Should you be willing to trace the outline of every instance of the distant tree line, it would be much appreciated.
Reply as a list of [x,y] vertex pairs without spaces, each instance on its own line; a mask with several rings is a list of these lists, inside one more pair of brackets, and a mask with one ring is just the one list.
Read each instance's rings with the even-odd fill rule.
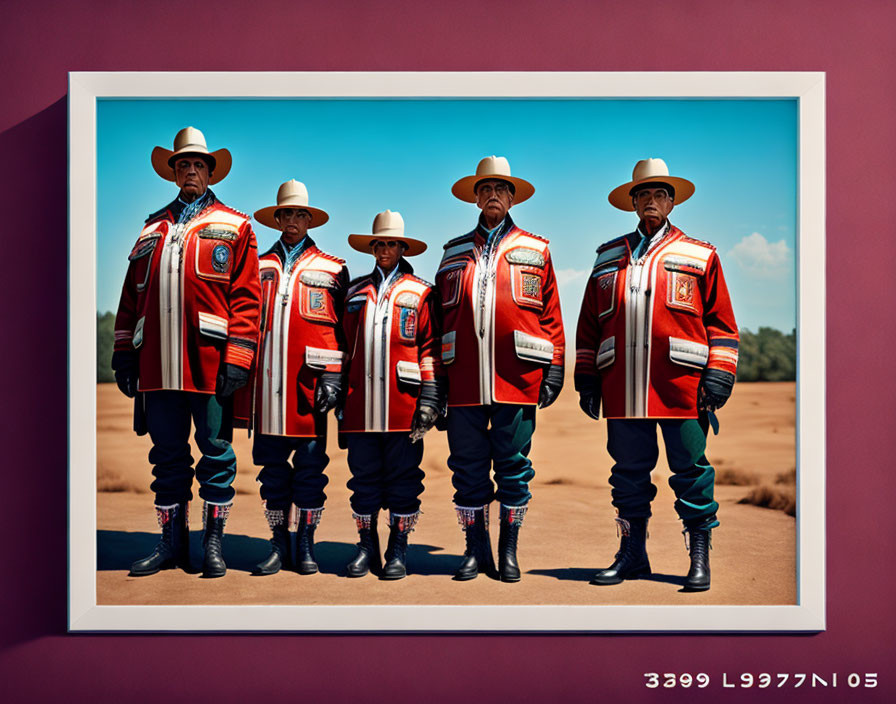
[[739,356],[737,374],[737,381],[794,381],[796,377],[796,333],[795,329],[788,335],[776,329],[768,327],[759,327],[757,334],[745,329],[740,330]]
[[115,316],[112,312],[108,312],[101,314],[97,312],[97,382],[114,382],[114,375],[111,366],[111,359],[114,343],[114,324]]
[[[795,381],[796,363],[796,329],[787,335],[776,329],[768,327],[760,327],[756,334],[745,329],[740,331],[739,359],[737,377],[738,381]],[[114,315],[111,311],[101,314],[97,312],[97,381],[102,382],[113,382],[114,377],[110,364],[114,341]]]

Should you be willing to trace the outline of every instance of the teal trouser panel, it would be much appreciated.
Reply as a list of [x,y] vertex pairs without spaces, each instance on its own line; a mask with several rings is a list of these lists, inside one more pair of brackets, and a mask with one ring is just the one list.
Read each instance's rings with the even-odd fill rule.
[[705,418],[688,420],[616,419],[608,420],[608,450],[615,463],[611,471],[612,502],[623,518],[639,518],[651,516],[650,504],[658,491],[649,478],[659,456],[656,429],[658,424],[663,434],[667,458],[672,474],[668,482],[676,495],[675,510],[686,524],[709,528],[717,524],[715,517],[719,505],[714,499],[714,470],[705,456],[707,426]]

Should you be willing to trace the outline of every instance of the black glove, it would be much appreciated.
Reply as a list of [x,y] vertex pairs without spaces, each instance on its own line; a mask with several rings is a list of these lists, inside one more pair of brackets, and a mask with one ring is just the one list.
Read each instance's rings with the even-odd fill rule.
[[421,390],[417,403],[417,407],[413,416],[410,437],[413,443],[422,438],[424,434],[434,426],[439,419],[447,413],[446,405],[447,378],[441,377],[431,381],[425,381],[421,383]]
[[316,412],[323,414],[339,405],[342,394],[342,374],[333,372],[322,372],[318,378],[315,390],[314,403]]
[[730,395],[735,381],[735,375],[729,372],[711,368],[705,368],[698,389],[698,410],[712,412],[724,406]]
[[230,363],[224,363],[217,376],[216,383],[215,394],[219,399],[230,397],[238,389],[246,385],[249,378],[249,370]]
[[121,392],[130,398],[134,398],[137,392],[138,372],[138,366],[137,351],[123,350],[113,352],[111,363],[117,385]]
[[421,439],[435,424],[440,415],[436,409],[428,405],[418,405],[413,416],[411,426],[410,438],[413,444]]
[[552,404],[558,396],[563,386],[564,378],[564,369],[562,365],[551,364],[544,373],[543,380],[539,391],[538,408],[546,408]]
[[600,376],[595,376],[579,375],[575,377],[575,387],[579,393],[579,403],[580,407],[584,413],[595,420],[600,420],[601,386]]

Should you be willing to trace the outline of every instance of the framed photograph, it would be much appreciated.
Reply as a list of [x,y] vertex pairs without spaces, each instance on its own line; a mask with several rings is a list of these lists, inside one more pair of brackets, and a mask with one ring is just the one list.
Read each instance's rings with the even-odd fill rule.
[[[825,251],[805,244],[825,238],[825,74],[812,72],[574,73],[552,72],[464,73],[75,73],[69,73],[69,627],[70,631],[517,632],[811,632],[825,629]],[[111,326],[131,252],[147,216],[175,198],[177,186],[156,176],[149,159],[154,146],[171,147],[176,132],[189,125],[202,131],[210,150],[226,148],[234,155],[231,172],[212,190],[225,204],[248,214],[275,203],[279,184],[294,178],[308,186],[309,202],[329,212],[330,222],[310,233],[321,250],[345,259],[353,277],[371,272],[374,259],[348,247],[348,234],[369,232],[375,214],[388,209],[402,213],[407,233],[428,243],[428,250],[412,260],[416,275],[433,282],[446,242],[475,228],[479,210],[453,196],[450,187],[489,155],[506,157],[513,174],[535,185],[532,198],[511,208],[517,226],[549,239],[566,334],[566,384],[555,405],[539,411],[530,455],[535,471],[530,509],[520,533],[521,582],[510,585],[482,576],[467,583],[451,580],[465,546],[455,515],[445,433],[432,430],[425,441],[423,515],[411,537],[406,580],[346,579],[343,570],[357,538],[345,484],[350,474],[330,420],[327,501],[316,539],[320,574],[252,576],[252,566],[265,556],[270,536],[258,492],[251,440],[236,429],[237,493],[223,542],[228,575],[214,581],[172,569],[147,577],[128,577],[128,567],[158,541],[147,439],[132,432],[132,404],[110,379]],[[612,207],[607,194],[631,180],[633,167],[646,158],[662,158],[672,174],[695,183],[695,194],[672,211],[668,219],[693,239],[711,242],[720,257],[741,335],[739,379],[708,440],[707,457],[714,466],[720,526],[712,532],[712,589],[697,594],[682,590],[688,559],[663,453],[652,479],[657,488],[647,544],[654,575],[614,586],[589,585],[595,571],[610,564],[619,543],[610,494],[606,425],[582,414],[573,385],[577,317],[599,245],[636,229],[637,216]],[[252,220],[260,254],[273,247],[280,233]],[[191,523],[193,551],[199,550],[200,511],[195,486]]]

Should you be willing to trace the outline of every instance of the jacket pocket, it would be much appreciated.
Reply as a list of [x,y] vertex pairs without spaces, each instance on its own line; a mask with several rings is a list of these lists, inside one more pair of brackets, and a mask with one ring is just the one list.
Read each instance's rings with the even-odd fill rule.
[[396,374],[399,381],[406,384],[417,385],[421,385],[421,374],[419,364],[409,361],[400,360],[396,364]]
[[550,341],[539,338],[518,330],[514,330],[514,343],[517,356],[523,360],[543,364],[550,364],[553,358],[554,346]]
[[443,309],[454,307],[459,303],[461,296],[463,280],[467,262],[463,261],[447,265],[442,268],[438,271],[436,276],[437,288],[439,292],[441,305]]
[[337,320],[331,292],[329,287],[306,284],[302,277],[311,272],[302,272],[298,289],[300,315],[307,320],[317,322],[324,322],[335,324]]
[[595,278],[597,286],[597,313],[599,319],[611,314],[616,310],[617,291],[617,281],[620,270],[617,264],[612,265],[596,270],[591,276]]
[[228,319],[212,314],[204,312],[198,312],[198,327],[201,334],[215,339],[226,340],[228,335]]
[[328,366],[336,365],[341,367],[343,361],[344,355],[341,351],[307,346],[305,349],[305,363],[309,368],[323,371]]
[[543,309],[542,291],[543,285],[543,269],[531,266],[512,264],[510,269],[513,300],[520,306],[540,311]]
[[599,346],[596,357],[596,365],[598,369],[601,369],[611,365],[615,362],[615,335],[602,341]]
[[152,256],[160,237],[160,232],[154,232],[140,238],[132,250],[128,257],[129,261],[133,263],[135,270],[134,274],[137,292],[141,292],[145,290],[150,277]]
[[667,280],[666,303],[669,308],[681,310],[698,315],[701,309],[699,289],[699,277],[703,275],[704,267],[703,262],[676,255],[669,255],[663,262]]
[[669,337],[670,354],[670,359],[673,363],[700,369],[704,367],[708,359],[709,349],[707,345],[697,342],[679,338]]

